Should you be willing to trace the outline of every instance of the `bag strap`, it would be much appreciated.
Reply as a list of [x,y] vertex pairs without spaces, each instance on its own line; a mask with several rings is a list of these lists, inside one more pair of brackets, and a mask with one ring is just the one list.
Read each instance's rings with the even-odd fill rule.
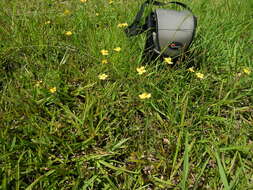
[[192,12],[190,8],[185,4],[180,2],[174,1],[169,2],[165,3],[152,0],[147,0],[142,4],[140,9],[137,14],[132,24],[125,29],[125,32],[128,37],[134,36],[142,33],[146,30],[148,29],[146,24],[142,25],[142,26],[140,25],[141,19],[143,15],[145,8],[148,4],[150,4],[158,6],[164,6],[170,4],[175,4],[181,6],[186,9]]

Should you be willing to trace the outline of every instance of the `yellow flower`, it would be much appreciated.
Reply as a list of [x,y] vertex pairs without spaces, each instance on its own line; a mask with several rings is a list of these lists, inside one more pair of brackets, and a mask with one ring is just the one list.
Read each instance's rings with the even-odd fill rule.
[[104,59],[100,62],[103,64],[107,64],[108,62],[108,60],[106,59]]
[[147,99],[151,98],[151,94],[149,93],[143,92],[145,93],[140,94],[139,97],[141,99]]
[[122,28],[123,27],[127,27],[128,25],[128,23],[119,23],[117,26],[117,27]]
[[119,47],[115,47],[117,48],[112,49],[117,52],[121,51],[121,48]]
[[166,58],[164,58],[164,62],[168,64],[173,64],[172,59],[173,58],[168,57]]
[[70,12],[67,8],[64,12],[64,15],[69,15],[70,13]]
[[52,22],[49,20],[44,23],[46,24],[50,24]]
[[193,67],[191,67],[187,70],[190,72],[195,72]]
[[142,66],[136,69],[139,75],[141,75],[146,72],[145,68],[146,67]]
[[52,93],[55,93],[57,90],[57,88],[55,87],[51,88],[48,90]]
[[196,77],[202,79],[204,78],[204,74],[198,72],[197,74],[196,72]]
[[243,71],[245,74],[249,75],[251,72],[252,71],[248,68],[244,68]]
[[66,37],[67,36],[71,36],[73,33],[70,31],[66,31],[68,32],[65,32]]
[[112,4],[114,2],[111,0],[109,2],[109,4]]
[[99,13],[94,14],[97,16],[99,16]]
[[109,55],[109,54],[108,50],[104,50],[104,49],[100,51],[102,55]]
[[84,3],[88,1],[86,0],[80,0],[80,2]]
[[106,80],[108,77],[108,75],[106,74],[99,74],[98,77],[100,80]]

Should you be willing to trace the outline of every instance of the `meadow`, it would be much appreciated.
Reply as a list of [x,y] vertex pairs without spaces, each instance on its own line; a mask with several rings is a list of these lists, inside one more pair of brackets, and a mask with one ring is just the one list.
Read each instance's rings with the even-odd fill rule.
[[145,34],[127,39],[124,28],[131,23],[143,1],[124,0],[0,0],[0,190],[13,189],[53,189],[136,190],[185,189],[204,190],[253,190],[253,30],[253,0],[181,0],[192,9],[198,20],[198,25],[195,38],[184,59],[169,64],[161,60],[148,64],[142,63],[142,53],[145,42]]

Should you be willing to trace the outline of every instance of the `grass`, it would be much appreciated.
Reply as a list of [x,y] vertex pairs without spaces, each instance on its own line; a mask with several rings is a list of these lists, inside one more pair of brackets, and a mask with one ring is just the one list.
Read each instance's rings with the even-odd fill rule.
[[[252,15],[253,3],[249,0],[240,1],[234,0],[215,0],[183,1],[191,7],[198,18],[198,26],[196,36],[185,60],[177,62],[174,66],[169,66],[160,61],[145,66],[147,72],[142,75],[137,74],[136,68],[141,66],[141,54],[145,41],[145,35],[128,39],[121,28],[116,27],[120,23],[131,23],[141,3],[133,0],[115,0],[110,4],[106,1],[96,1],[88,0],[85,4],[79,1],[47,0],[42,1],[32,0],[13,1],[1,0],[0,5],[0,92],[0,189],[127,189],[225,189],[244,190],[253,188],[253,89],[252,44],[253,40]],[[144,92],[151,93],[151,98],[142,100],[137,96]],[[107,80],[99,80],[98,75],[104,73],[108,75]],[[100,52],[103,48],[109,51],[109,56],[102,56]],[[204,78],[200,79],[195,76],[197,72],[204,74]],[[194,67],[195,73],[189,72],[189,67]],[[71,31],[73,35],[65,36],[66,31]],[[120,52],[113,51],[117,47],[122,47]],[[106,57],[108,64],[100,63]],[[50,92],[56,86],[56,92]],[[251,71],[248,75],[244,69]]]

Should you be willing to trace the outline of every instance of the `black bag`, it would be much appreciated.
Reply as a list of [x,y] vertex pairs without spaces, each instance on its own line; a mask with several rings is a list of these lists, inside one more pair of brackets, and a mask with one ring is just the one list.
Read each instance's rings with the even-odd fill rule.
[[[187,50],[191,43],[195,34],[197,24],[197,20],[188,6],[180,2],[173,1],[173,2],[164,3],[152,0],[148,0],[143,3],[133,22],[130,26],[126,28],[125,32],[128,37],[138,35],[146,31],[146,41],[144,50],[143,55],[143,61],[148,62],[155,60],[159,57],[170,57],[174,59],[179,57]],[[145,20],[145,24],[141,25],[141,20],[145,7],[149,4],[160,6],[164,6],[168,4],[174,4],[178,5],[182,7],[187,10],[179,11],[168,9],[157,9],[148,15]]]

